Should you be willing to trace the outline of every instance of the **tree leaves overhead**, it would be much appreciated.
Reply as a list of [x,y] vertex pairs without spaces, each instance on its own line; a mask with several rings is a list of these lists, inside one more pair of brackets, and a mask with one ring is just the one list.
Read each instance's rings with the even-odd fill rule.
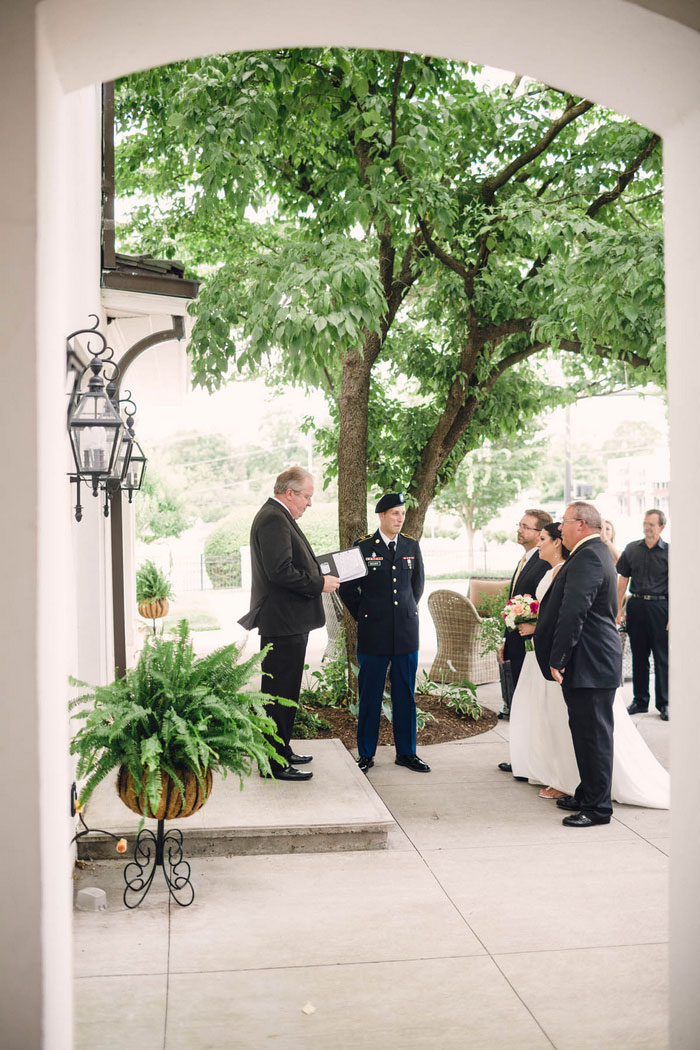
[[[380,488],[392,479],[409,493],[418,534],[429,502],[466,453],[487,437],[494,440],[550,403],[566,400],[587,383],[664,382],[661,160],[659,139],[647,130],[586,101],[534,82],[489,86],[477,67],[420,55],[334,49],[303,49],[216,56],[137,74],[119,83],[115,107],[119,129],[118,190],[135,204],[122,233],[128,249],[179,255],[204,280],[191,347],[196,381],[213,388],[234,371],[324,388],[339,426],[323,440],[337,446],[342,540],[361,530],[367,479]],[[574,392],[554,388],[536,360],[557,351]],[[348,509],[349,493],[362,511]]]

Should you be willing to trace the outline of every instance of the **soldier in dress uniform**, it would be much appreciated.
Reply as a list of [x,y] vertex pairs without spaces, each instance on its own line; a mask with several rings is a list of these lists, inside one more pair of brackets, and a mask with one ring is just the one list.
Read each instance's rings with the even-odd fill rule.
[[414,695],[419,643],[418,603],[424,588],[424,568],[418,541],[401,534],[406,512],[403,493],[388,493],[379,500],[375,509],[379,517],[379,529],[357,542],[368,568],[367,576],[341,584],[339,591],[341,598],[358,625],[357,647],[359,699],[357,738],[359,756],[358,765],[364,773],[373,766],[378,737],[382,702],[387,672],[390,668],[393,735],[396,749],[396,763],[414,771],[429,772],[431,768],[416,755],[416,712]]

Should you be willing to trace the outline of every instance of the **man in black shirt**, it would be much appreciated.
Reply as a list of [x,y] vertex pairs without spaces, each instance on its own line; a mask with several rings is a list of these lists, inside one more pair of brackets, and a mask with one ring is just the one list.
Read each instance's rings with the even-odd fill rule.
[[631,579],[630,595],[626,607],[626,622],[632,655],[633,671],[633,702],[628,709],[630,714],[647,712],[649,704],[649,654],[653,652],[655,673],[655,702],[662,720],[668,721],[668,544],[660,537],[667,520],[662,510],[654,509],[646,512],[644,520],[644,539],[627,544],[617,563],[619,608],[617,622],[621,621],[623,614],[622,602]]

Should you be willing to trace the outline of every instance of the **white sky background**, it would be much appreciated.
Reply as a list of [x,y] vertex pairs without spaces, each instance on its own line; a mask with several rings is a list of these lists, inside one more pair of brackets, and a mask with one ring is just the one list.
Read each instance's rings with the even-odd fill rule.
[[[225,433],[233,445],[254,444],[265,435],[264,420],[276,414],[313,415],[322,422],[328,418],[324,400],[319,392],[307,397],[301,391],[290,388],[280,396],[267,389],[261,380],[233,382],[214,394],[194,389],[180,404],[158,405],[155,394],[144,399],[143,411],[139,415],[139,437],[155,445],[167,440],[180,432]],[[574,448],[580,442],[596,447],[612,437],[617,425],[627,421],[641,421],[651,424],[664,434],[668,431],[663,398],[656,396],[645,397],[629,394],[590,398],[575,404],[571,410],[571,437]],[[548,420],[542,420],[544,432],[561,435],[565,427],[565,409],[557,409]]]

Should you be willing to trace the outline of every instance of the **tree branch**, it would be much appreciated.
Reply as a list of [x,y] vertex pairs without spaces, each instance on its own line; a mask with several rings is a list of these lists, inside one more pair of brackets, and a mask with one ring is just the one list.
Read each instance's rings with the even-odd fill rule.
[[486,178],[482,184],[482,198],[486,204],[492,203],[496,192],[503,186],[518,172],[533,160],[542,154],[566,126],[593,107],[594,103],[583,99],[579,104],[568,106],[560,116],[554,120],[545,133],[535,145],[516,158],[496,175]]
[[[649,367],[652,363],[649,359],[627,350],[616,352],[611,348],[597,345],[593,347],[593,351],[598,357],[615,361],[637,368]],[[557,345],[563,349],[573,353],[582,354],[584,350],[582,343],[578,340],[560,340]]]
[[328,370],[327,366],[323,365],[323,371],[327,386],[330,394],[337,403],[337,396],[334,383],[332,378]]
[[397,63],[394,73],[392,89],[392,98],[390,106],[391,130],[391,148],[395,147],[397,135],[397,109],[399,88],[405,57],[404,53],[400,52],[397,57]]
[[422,240],[420,230],[416,230],[413,238],[404,254],[398,274],[393,281],[388,299],[388,311],[382,322],[382,329],[387,324],[387,331],[408,292],[417,279],[418,275],[414,270],[412,265],[416,250],[420,248]]
[[433,239],[431,235],[427,224],[424,219],[419,217],[418,222],[425,244],[433,255],[447,267],[460,276],[464,281],[470,281],[470,271],[466,268],[462,262],[440,247]]
[[490,392],[497,381],[506,371],[518,363],[549,347],[549,342],[530,343],[527,347],[508,355],[495,365],[482,385],[482,389],[486,392]]
[[479,344],[482,346],[489,343],[495,346],[511,335],[524,333],[529,335],[533,322],[533,318],[529,317],[522,318],[514,318],[496,325],[486,325],[479,327],[478,332]]
[[[631,161],[627,167],[618,177],[614,188],[603,193],[590,204],[585,213],[587,217],[592,218],[605,206],[619,199],[626,188],[633,179],[645,160],[651,155],[661,139],[658,135],[652,134],[638,155]],[[537,258],[526,275],[519,283],[518,290],[522,291],[528,281],[537,275],[552,254],[549,249],[545,254]],[[571,194],[566,197],[555,200],[546,200],[545,204],[557,203],[568,199],[578,194]],[[657,194],[653,193],[637,199],[642,200]]]
[[616,185],[613,189],[605,192],[592,202],[585,214],[592,219],[601,208],[613,202],[619,198],[636,174],[645,160],[651,155],[661,140],[659,135],[651,134],[644,147],[628,166],[618,177]]
[[639,197],[629,199],[625,202],[627,206],[635,204],[648,199],[663,195],[663,188],[655,191],[645,194]]
[[385,300],[389,301],[391,294],[393,282],[395,252],[392,241],[392,234],[391,227],[388,221],[385,221],[384,226],[379,235],[379,274],[384,292]]

